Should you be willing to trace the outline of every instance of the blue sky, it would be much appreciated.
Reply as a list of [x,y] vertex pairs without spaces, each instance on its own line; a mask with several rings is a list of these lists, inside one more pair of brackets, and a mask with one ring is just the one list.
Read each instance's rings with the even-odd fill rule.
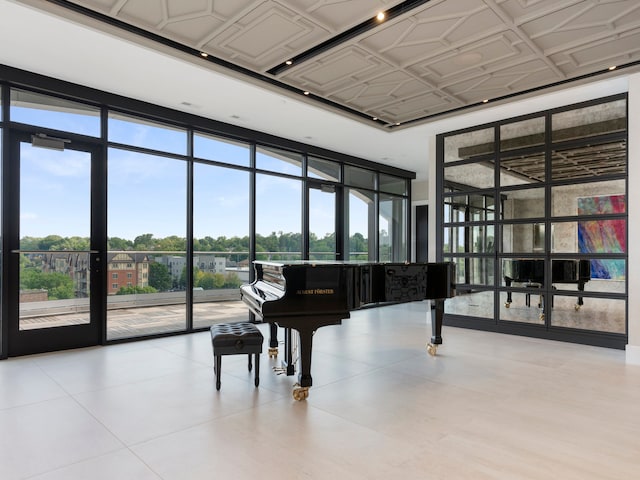
[[[176,159],[110,148],[108,155],[108,235],[132,240],[139,235],[150,232],[157,238],[173,235],[186,237],[186,193],[187,163]],[[52,235],[89,237],[90,159],[87,153],[67,149],[63,152],[33,147],[28,142],[21,145],[21,236],[42,237]],[[198,163],[194,168],[194,237],[248,236],[249,175],[246,171]],[[256,229],[259,234],[268,235],[272,232],[299,232],[301,221],[301,181],[263,174],[258,174],[256,181],[257,211]],[[124,117],[109,119],[109,139],[114,142],[156,149],[182,155],[186,153],[186,132],[150,123],[135,123]],[[99,136],[99,120],[95,112],[79,114],[55,110],[39,110],[14,106],[11,113],[11,120],[93,136]],[[221,161],[234,165],[248,166],[250,150],[245,145],[198,134],[194,140],[194,153],[200,158]],[[313,193],[310,214],[312,231],[321,237],[333,231],[334,213],[327,196]],[[300,167],[258,151],[257,166],[284,173],[300,175]],[[367,212],[365,203],[355,202],[352,206],[351,225],[366,236]]]

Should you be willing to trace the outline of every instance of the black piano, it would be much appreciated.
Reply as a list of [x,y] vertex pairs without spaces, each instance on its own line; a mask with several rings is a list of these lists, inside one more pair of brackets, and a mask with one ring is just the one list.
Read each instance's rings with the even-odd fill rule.
[[437,346],[442,343],[441,332],[445,298],[455,297],[455,266],[452,262],[436,263],[381,263],[326,261],[306,261],[278,262],[254,261],[255,281],[240,287],[241,298],[257,319],[271,324],[270,355],[278,347],[277,326],[285,328],[285,352],[284,369],[288,375],[292,375],[295,369],[291,351],[291,329],[298,331],[300,342],[300,373],[292,395],[297,401],[307,398],[309,388],[312,384],[311,370],[312,339],[314,332],[322,326],[341,324],[342,320],[350,317],[350,311],[369,306],[417,301],[432,299],[432,336],[427,348],[430,355],[435,355]]
[[[505,259],[503,263],[504,280],[507,287],[511,287],[512,283],[522,283],[525,287],[544,288],[544,259]],[[590,260],[586,259],[551,259],[551,270],[552,284],[558,283],[577,284],[578,291],[584,291],[585,283],[591,279]],[[512,302],[512,293],[509,289],[507,293],[507,300],[504,306],[508,308]],[[579,296],[575,308],[577,311],[583,304],[583,297]],[[526,306],[530,307],[530,294],[526,293]],[[543,308],[542,301],[540,301],[537,308]]]

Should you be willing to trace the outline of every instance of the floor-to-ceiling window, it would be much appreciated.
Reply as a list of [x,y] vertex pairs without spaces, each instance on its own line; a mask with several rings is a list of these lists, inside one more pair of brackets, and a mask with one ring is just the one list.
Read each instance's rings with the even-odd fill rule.
[[260,172],[256,174],[255,187],[255,209],[256,259],[263,260],[299,260],[303,258],[302,245],[302,156],[298,153],[270,147],[258,146],[256,154],[256,168]]
[[345,167],[344,172],[345,184],[349,186],[344,190],[346,221],[346,232],[347,260],[375,260],[377,255],[375,248],[377,239],[376,194],[375,195],[376,177],[375,171],[357,167]]
[[339,163],[330,160],[309,156],[307,160],[308,219],[309,223],[308,229],[309,233],[308,258],[312,260],[336,260],[342,251],[342,244],[339,238],[337,219],[340,194],[341,167]]
[[458,297],[447,303],[447,319],[452,324],[622,348],[626,342],[627,254],[627,209],[626,96],[608,98],[438,136],[438,159],[441,178],[439,186],[443,207],[438,213],[442,228],[439,233],[439,257],[457,264]]
[[379,212],[378,219],[379,241],[379,249],[378,260],[383,262],[398,261],[406,261],[408,236],[409,232],[406,223],[408,203],[408,188],[406,179],[399,178],[379,173]]
[[250,214],[250,170],[251,150],[249,144],[198,133],[194,137],[194,157],[205,160],[196,162],[193,167],[193,327],[200,328],[224,321],[237,321],[246,319],[246,310],[240,302],[239,286],[250,281],[250,261],[251,257],[249,236]]
[[[1,110],[3,169],[2,216],[2,309],[3,357],[13,354],[6,351],[9,317],[26,332],[38,330],[43,334],[41,348],[57,349],[51,338],[52,326],[92,324],[92,344],[193,331],[220,321],[247,319],[247,312],[239,297],[238,286],[252,279],[252,259],[291,260],[378,259],[401,262],[407,258],[409,180],[413,173],[263,134],[26,73],[19,88],[11,86],[9,71],[0,85],[4,98],[12,101]],[[62,298],[71,283],[74,298]],[[4,261],[15,256],[15,266],[7,268]],[[8,288],[7,275],[20,281]],[[73,346],[62,342],[60,348]]]
[[[108,301],[107,322],[107,340],[119,338],[187,330],[186,293],[189,284],[186,245],[187,211],[187,163],[184,157],[187,152],[187,130],[113,113],[109,117],[108,127],[110,147],[107,156],[107,234],[109,238],[107,288]],[[131,315],[131,306],[145,306],[138,315]]]

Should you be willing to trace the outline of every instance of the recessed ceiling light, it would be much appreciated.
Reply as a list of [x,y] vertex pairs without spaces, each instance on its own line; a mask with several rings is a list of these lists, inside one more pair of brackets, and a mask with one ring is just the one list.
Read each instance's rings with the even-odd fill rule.
[[304,91],[303,93],[304,95],[308,95],[311,93],[308,91]]
[[208,56],[209,55],[205,52],[200,52],[200,54],[203,58],[207,58]]
[[292,60],[288,60],[284,63],[287,65],[292,65],[293,61]]
[[377,121],[378,119],[378,117],[373,117],[372,119],[373,121]]
[[490,101],[487,99],[485,99],[481,102],[483,103],[487,103]]
[[376,18],[377,20],[381,22],[382,21],[385,19],[385,13],[381,11],[377,13]]
[[616,66],[611,66],[607,69],[609,70],[612,71],[610,70],[614,70],[618,67]]

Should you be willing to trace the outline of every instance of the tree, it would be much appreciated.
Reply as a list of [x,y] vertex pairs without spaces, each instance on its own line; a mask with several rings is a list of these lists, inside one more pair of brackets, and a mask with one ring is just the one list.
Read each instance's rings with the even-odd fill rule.
[[148,233],[137,236],[134,240],[133,245],[134,250],[139,251],[146,251],[155,250],[156,242],[153,238],[153,234]]
[[172,288],[173,283],[171,275],[167,266],[163,264],[156,262],[149,262],[149,286],[154,288],[158,291],[166,291]]
[[110,237],[108,240],[108,250],[119,250],[124,251],[133,249],[133,243],[132,241],[117,237]]
[[225,277],[224,284],[224,288],[239,288],[242,284],[242,282],[237,274],[233,272],[229,272]]
[[57,272],[45,273],[39,270],[33,269],[26,269],[20,277],[21,283],[20,288],[26,290],[33,290],[40,289],[47,290],[49,300],[73,298],[75,297],[73,282],[70,277],[62,273]]
[[352,252],[368,252],[368,242],[361,233],[355,233],[349,238],[350,250]]
[[214,284],[215,288],[220,288],[224,287],[225,283],[225,278],[223,274],[219,273],[215,273],[214,275],[213,273],[214,280]]
[[[193,286],[199,286],[198,283],[204,274],[198,267],[194,266],[193,269]],[[187,282],[186,274],[187,270],[186,267],[183,267],[178,283],[178,286],[182,288],[186,288]]]
[[38,250],[59,250],[56,248],[51,248],[61,243],[63,239],[60,235],[49,235],[39,240],[38,245]]
[[199,287],[200,287],[204,289],[205,290],[210,290],[214,288],[215,288],[215,281],[214,276],[212,273],[206,272],[201,277],[197,285],[194,286]]
[[162,251],[186,251],[186,238],[180,237],[173,235],[165,238],[156,240],[156,249]]
[[62,239],[56,244],[51,246],[51,250],[77,250],[81,251],[90,249],[90,239],[86,237],[81,237],[76,236],[72,237],[66,237]]

